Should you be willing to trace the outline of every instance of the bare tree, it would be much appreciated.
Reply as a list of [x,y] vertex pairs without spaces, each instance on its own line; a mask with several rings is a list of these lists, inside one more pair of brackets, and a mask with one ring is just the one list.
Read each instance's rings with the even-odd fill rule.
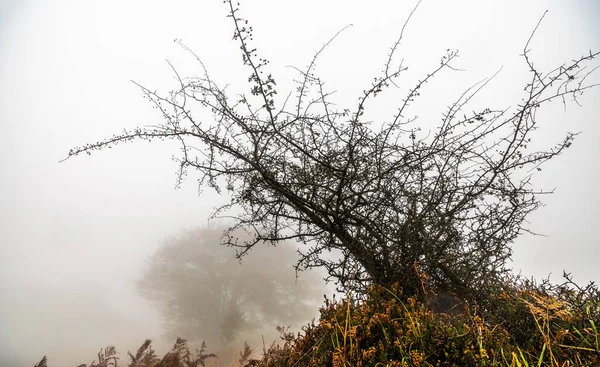
[[[202,76],[182,77],[172,68],[180,85],[166,97],[140,86],[164,117],[163,124],[123,132],[108,139],[72,149],[68,157],[99,150],[127,141],[174,139],[181,144],[178,183],[190,168],[201,173],[200,185],[231,194],[231,202],[215,211],[215,217],[228,212],[237,222],[228,231],[242,228],[254,234],[251,241],[238,241],[226,231],[222,243],[237,247],[240,258],[261,241],[297,240],[305,245],[298,268],[324,267],[341,288],[362,291],[370,283],[387,284],[400,281],[406,294],[418,294],[425,275],[430,285],[465,297],[502,278],[513,240],[527,229],[524,224],[525,217],[540,206],[539,196],[546,193],[533,187],[529,181],[540,165],[562,153],[572,142],[575,134],[569,133],[560,141],[542,150],[530,148],[537,128],[536,112],[551,101],[575,102],[582,92],[595,86],[588,78],[597,67],[589,66],[598,53],[590,53],[547,72],[536,69],[528,50],[539,23],[524,46],[523,58],[530,73],[520,104],[504,108],[487,108],[470,113],[469,103],[494,77],[486,79],[468,89],[448,107],[438,128],[427,134],[420,131],[414,117],[408,117],[408,109],[430,81],[445,70],[452,70],[457,51],[449,51],[442,57],[439,65],[410,89],[395,110],[376,129],[365,120],[364,114],[369,102],[380,94],[396,87],[395,81],[407,68],[395,60],[409,17],[385,61],[383,71],[364,92],[357,105],[347,108],[336,108],[321,78],[315,74],[315,61],[338,33],[317,52],[307,68],[298,72],[300,76],[296,92],[276,103],[277,85],[268,70],[268,61],[261,58],[251,44],[252,30],[233,2],[225,1],[249,76],[250,94],[230,96],[210,75],[199,58],[189,48],[202,68]],[[208,122],[196,117],[195,108],[211,112],[214,121]],[[337,256],[323,256],[332,250]]]

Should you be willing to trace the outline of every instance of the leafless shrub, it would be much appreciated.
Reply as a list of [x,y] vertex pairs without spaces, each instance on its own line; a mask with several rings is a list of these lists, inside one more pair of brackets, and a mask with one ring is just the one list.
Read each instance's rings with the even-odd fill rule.
[[[459,53],[449,49],[438,65],[406,92],[396,108],[384,117],[379,127],[364,118],[370,102],[382,93],[393,91],[407,67],[396,60],[408,19],[384,63],[383,71],[375,77],[355,106],[339,109],[315,69],[315,62],[338,33],[318,51],[306,69],[297,69],[300,76],[294,96],[277,99],[278,88],[267,63],[252,45],[252,28],[239,14],[238,5],[227,0],[235,40],[239,42],[244,64],[249,70],[250,93],[232,96],[210,76],[200,59],[201,76],[181,77],[173,67],[179,85],[166,97],[140,85],[143,92],[165,119],[162,124],[126,131],[98,142],[71,149],[68,158],[132,141],[174,139],[180,143],[178,183],[185,178],[189,168],[200,173],[200,187],[210,187],[218,193],[227,191],[232,201],[215,211],[215,217],[227,213],[236,221],[222,242],[238,249],[240,258],[259,243],[296,240],[306,245],[297,268],[323,267],[342,289],[364,293],[369,284],[389,285],[399,281],[407,295],[419,293],[419,280],[411,269],[416,262],[437,289],[468,299],[476,298],[498,283],[506,273],[513,240],[528,229],[524,225],[526,217],[540,206],[540,195],[550,193],[531,186],[532,175],[571,145],[576,133],[567,133],[563,139],[549,144],[536,144],[537,111],[554,101],[578,103],[578,96],[597,85],[590,81],[598,52],[591,52],[547,71],[536,68],[529,52],[538,23],[525,44],[522,56],[531,78],[525,83],[522,102],[514,106],[495,106],[474,110],[469,104],[497,75],[487,78],[469,88],[442,113],[442,122],[435,131],[422,131],[415,116],[408,109],[440,72],[455,70],[453,64]],[[232,233],[241,228],[252,234],[252,240],[239,241]],[[207,121],[198,111],[211,112],[213,122]],[[338,256],[324,256],[330,251]]]

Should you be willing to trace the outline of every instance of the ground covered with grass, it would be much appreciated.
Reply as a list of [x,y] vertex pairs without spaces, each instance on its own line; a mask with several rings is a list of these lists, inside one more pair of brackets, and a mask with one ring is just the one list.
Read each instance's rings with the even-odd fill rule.
[[[335,366],[572,366],[600,366],[600,335],[597,326],[600,322],[600,293],[593,283],[585,287],[576,286],[567,275],[565,283],[558,285],[542,284],[514,279],[482,298],[487,301],[477,304],[469,304],[456,299],[451,308],[440,310],[441,294],[426,289],[421,296],[406,297],[398,284],[387,287],[375,286],[370,289],[369,294],[358,299],[350,295],[340,300],[326,300],[320,311],[320,319],[304,327],[302,332],[295,335],[280,327],[281,341],[255,354],[247,344],[233,363],[207,352],[204,343],[200,350],[190,351],[185,340],[179,338],[170,352],[160,359],[153,351],[150,340],[146,340],[136,353],[128,353],[129,367],[185,367],[238,365],[243,366]],[[124,365],[113,346],[100,351],[97,360],[90,365],[103,367]],[[45,356],[35,367],[47,367],[47,361]]]

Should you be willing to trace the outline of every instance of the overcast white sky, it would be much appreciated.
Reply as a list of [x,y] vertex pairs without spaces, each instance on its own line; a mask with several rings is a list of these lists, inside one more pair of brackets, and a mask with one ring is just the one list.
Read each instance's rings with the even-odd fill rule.
[[[0,304],[0,366],[13,358],[28,366],[47,353],[53,366],[88,363],[102,345],[115,344],[121,352],[137,347],[146,337],[158,338],[158,316],[133,293],[132,280],[137,277],[140,265],[165,237],[182,229],[205,225],[208,215],[220,199],[210,190],[199,196],[193,178],[179,190],[174,190],[176,166],[170,160],[177,146],[138,144],[125,146],[58,164],[72,146],[105,137],[123,128],[162,122],[131,80],[165,92],[174,85],[167,58],[188,76],[196,65],[172,40],[180,38],[203,59],[214,78],[235,88],[245,88],[248,71],[243,69],[224,4],[217,0],[178,0],[168,1],[130,0],[0,0]],[[483,102],[499,108],[518,100],[527,77],[525,65],[519,55],[533,27],[545,10],[550,10],[533,42],[533,55],[540,68],[553,67],[600,47],[600,3],[594,0],[458,0],[424,0],[408,29],[400,51],[413,81],[432,69],[448,48],[460,50],[458,65],[468,71],[437,78],[423,90],[420,103],[413,112],[437,119],[444,109],[466,87],[504,67],[502,73],[486,93]],[[284,0],[242,1],[242,14],[253,23],[257,49],[269,60],[282,92],[292,89],[293,71],[285,65],[305,67],[316,49],[346,24],[354,24],[324,54],[317,71],[338,94],[339,104],[353,102],[381,68],[389,49],[414,1]],[[600,216],[599,170],[600,148],[600,90],[593,90],[581,99],[584,108],[552,106],[541,115],[540,141],[551,143],[568,131],[583,131],[571,149],[550,164],[536,179],[537,186],[557,192],[544,200],[548,205],[530,217],[532,229],[548,237],[523,236],[515,245],[514,268],[525,275],[539,277],[571,271],[579,282],[600,281],[597,265],[600,253],[596,230]]]

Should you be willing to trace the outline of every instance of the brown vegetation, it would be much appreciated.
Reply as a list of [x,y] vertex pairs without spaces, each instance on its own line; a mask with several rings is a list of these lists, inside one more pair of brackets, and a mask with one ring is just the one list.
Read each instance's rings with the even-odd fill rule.
[[[341,300],[327,300],[320,310],[320,319],[304,327],[303,332],[295,335],[280,327],[281,343],[263,347],[262,355],[257,359],[247,343],[237,357],[225,360],[206,352],[206,343],[192,354],[183,338],[179,338],[171,350],[161,359],[154,353],[150,340],[146,340],[135,354],[128,353],[130,361],[127,367],[172,367],[227,366],[233,365],[270,367],[281,366],[309,367],[326,366],[541,366],[549,367],[568,366],[600,366],[600,332],[597,327],[600,322],[600,291],[593,283],[585,287],[577,287],[565,273],[565,282],[559,286],[544,282],[537,284],[528,280],[516,278],[508,280],[501,292],[488,295],[496,308],[484,309],[477,305],[461,304],[444,312],[434,312],[439,297],[424,289],[425,303],[413,296],[405,295],[398,284],[391,287],[372,286],[366,300],[355,300],[349,295]],[[90,367],[118,367],[119,360],[114,347],[108,347],[98,353],[98,362],[93,361]],[[47,360],[45,356],[35,367],[46,367]],[[442,303],[455,298],[442,295]]]

